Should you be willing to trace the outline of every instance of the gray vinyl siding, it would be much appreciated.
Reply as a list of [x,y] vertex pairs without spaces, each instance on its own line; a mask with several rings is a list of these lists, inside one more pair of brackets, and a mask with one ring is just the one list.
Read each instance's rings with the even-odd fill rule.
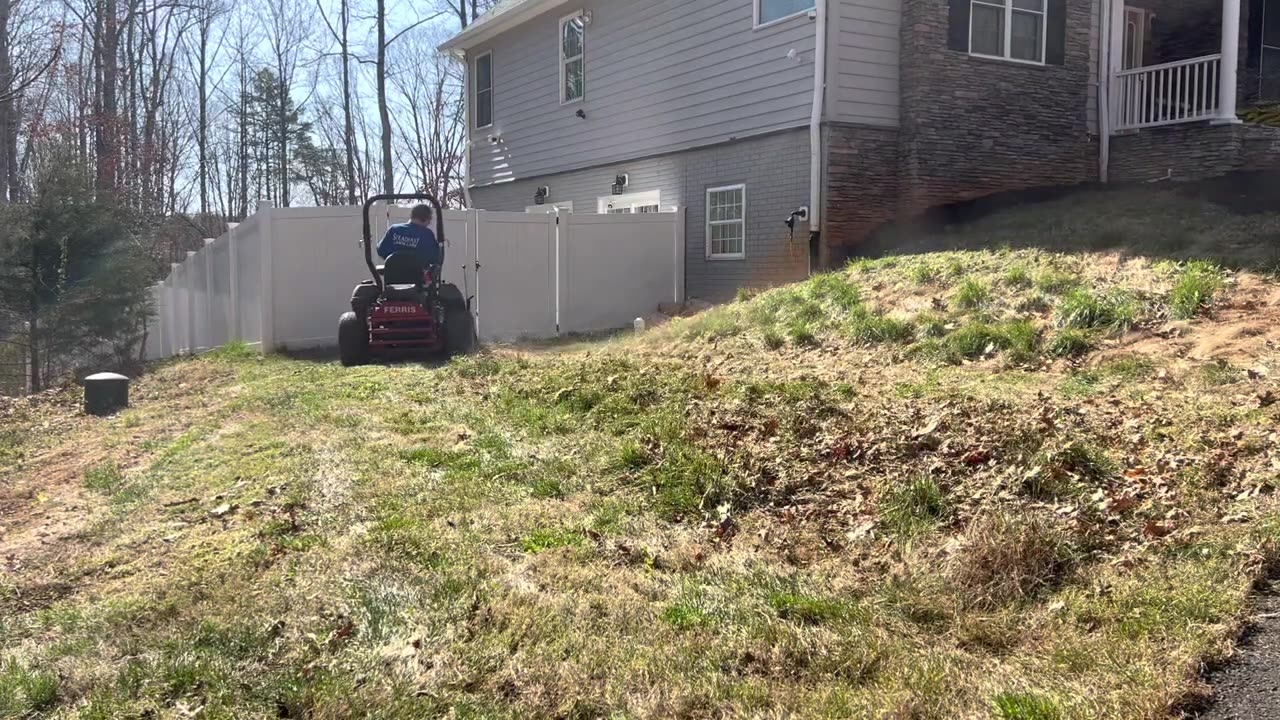
[[[494,73],[494,125],[474,132],[471,159],[472,181],[475,186],[552,174],[642,156],[657,155],[807,125],[812,108],[814,23],[803,15],[759,30],[753,29],[753,0],[584,0],[549,12],[468,51],[468,61],[492,49]],[[562,106],[559,101],[558,28],[561,17],[582,8],[593,15],[586,32],[586,85],[584,101]]]
[[901,22],[901,0],[830,0],[827,94],[827,118],[832,121],[893,127],[898,126],[900,105],[899,72]]
[[[688,296],[715,301],[730,299],[739,287],[767,287],[805,278],[808,271],[808,229],[800,223],[791,243],[783,222],[793,210],[808,203],[808,130],[793,130],[683,152],[475,188],[471,194],[477,208],[496,211],[522,211],[532,204],[538,186],[550,187],[549,203],[573,201],[575,213],[596,213],[598,197],[608,196],[615,175],[630,174],[629,192],[660,190],[662,208],[686,207],[686,279]],[[746,184],[746,258],[741,260],[710,260],[706,258],[705,193],[709,187]]]

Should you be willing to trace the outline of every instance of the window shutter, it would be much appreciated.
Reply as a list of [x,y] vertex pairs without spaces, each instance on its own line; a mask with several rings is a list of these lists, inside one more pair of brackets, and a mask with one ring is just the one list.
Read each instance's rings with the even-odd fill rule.
[[949,0],[949,22],[948,45],[949,49],[965,52],[969,51],[971,0]]
[[1047,0],[1047,18],[1046,63],[1053,65],[1065,65],[1066,26],[1067,22],[1066,11],[1066,0]]
[[1248,8],[1248,41],[1246,66],[1250,68],[1257,68],[1261,66],[1262,46],[1262,41],[1264,30],[1263,24],[1265,11],[1264,0],[1250,0]]

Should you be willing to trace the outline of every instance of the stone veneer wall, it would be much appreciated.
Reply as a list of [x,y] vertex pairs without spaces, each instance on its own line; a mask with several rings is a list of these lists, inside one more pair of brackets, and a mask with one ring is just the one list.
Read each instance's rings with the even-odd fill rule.
[[827,203],[824,232],[825,257],[837,262],[877,227],[897,217],[908,217],[935,206],[963,201],[1009,190],[1080,183],[1097,179],[1098,153],[1096,138],[1089,133],[1088,111],[1091,88],[1090,37],[1094,0],[1066,0],[1067,29],[1063,64],[1043,66],[978,58],[949,47],[949,5],[947,0],[903,0],[901,71],[902,116],[899,130],[835,124],[828,126]]
[[823,264],[839,263],[849,254],[850,249],[876,229],[896,217],[900,200],[898,130],[838,124],[831,124],[824,130],[827,155],[824,183],[827,199],[824,220],[824,251]]
[[1259,170],[1280,168],[1280,129],[1262,126],[1242,125],[1212,125],[1197,123],[1146,130],[1132,135],[1118,136],[1112,139],[1110,174],[1112,181],[1193,180],[1217,176],[1239,170]]
[[1089,135],[1087,113],[1090,84],[1090,56],[1091,0],[1064,0],[1067,14],[1064,64],[1042,66],[977,58],[948,47],[949,13],[947,0],[903,0],[900,158],[903,210],[912,211],[1013,189],[1077,183],[1097,179],[1097,140]]

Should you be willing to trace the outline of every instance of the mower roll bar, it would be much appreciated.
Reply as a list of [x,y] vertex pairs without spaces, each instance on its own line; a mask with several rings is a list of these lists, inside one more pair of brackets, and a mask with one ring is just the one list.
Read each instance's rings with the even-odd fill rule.
[[[365,260],[372,277],[380,292],[384,289],[382,279],[379,275],[372,256],[372,231],[370,217],[370,211],[375,204],[386,201],[400,201],[407,200],[428,201],[433,208],[436,220],[436,237],[439,248],[439,266],[444,267],[445,241],[445,227],[442,204],[434,195],[427,193],[413,193],[409,194],[388,194],[378,195],[368,198],[363,207],[363,241]],[[439,282],[438,273],[433,273],[433,282]]]

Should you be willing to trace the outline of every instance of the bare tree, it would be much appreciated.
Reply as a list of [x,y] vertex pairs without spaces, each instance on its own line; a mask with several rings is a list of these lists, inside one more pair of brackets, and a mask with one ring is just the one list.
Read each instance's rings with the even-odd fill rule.
[[300,53],[307,35],[305,12],[297,0],[265,0],[267,17],[267,39],[277,85],[276,98],[275,137],[276,169],[279,174],[279,203],[286,207],[290,205],[290,158],[291,128],[293,111],[290,101],[293,83],[300,64]]
[[485,12],[496,4],[498,0],[443,0],[444,5],[450,13],[457,17],[460,27],[464,29],[477,19]]
[[321,0],[317,0],[317,6],[334,40],[338,42],[341,68],[341,101],[344,119],[342,139],[345,155],[345,173],[349,205],[356,205],[355,138],[352,104],[351,49],[350,40],[351,0],[339,0],[338,23],[336,28],[327,15],[324,4]]
[[217,61],[226,34],[225,29],[220,33],[218,39],[214,40],[215,25],[227,9],[219,0],[200,0],[195,7],[196,47],[195,79],[197,86],[197,170],[200,199],[200,213],[206,216],[209,212],[209,187],[211,176],[209,149],[209,108],[211,91],[210,86],[211,65]]
[[[438,39],[424,29],[407,37],[393,59],[403,70],[392,78],[398,95],[397,132],[405,140],[401,154],[402,169],[418,189],[430,191],[447,204],[457,205],[462,185],[461,170],[463,162],[464,128],[464,113],[461,72],[458,64],[433,52]],[[430,63],[421,60],[427,57],[434,58]]]

